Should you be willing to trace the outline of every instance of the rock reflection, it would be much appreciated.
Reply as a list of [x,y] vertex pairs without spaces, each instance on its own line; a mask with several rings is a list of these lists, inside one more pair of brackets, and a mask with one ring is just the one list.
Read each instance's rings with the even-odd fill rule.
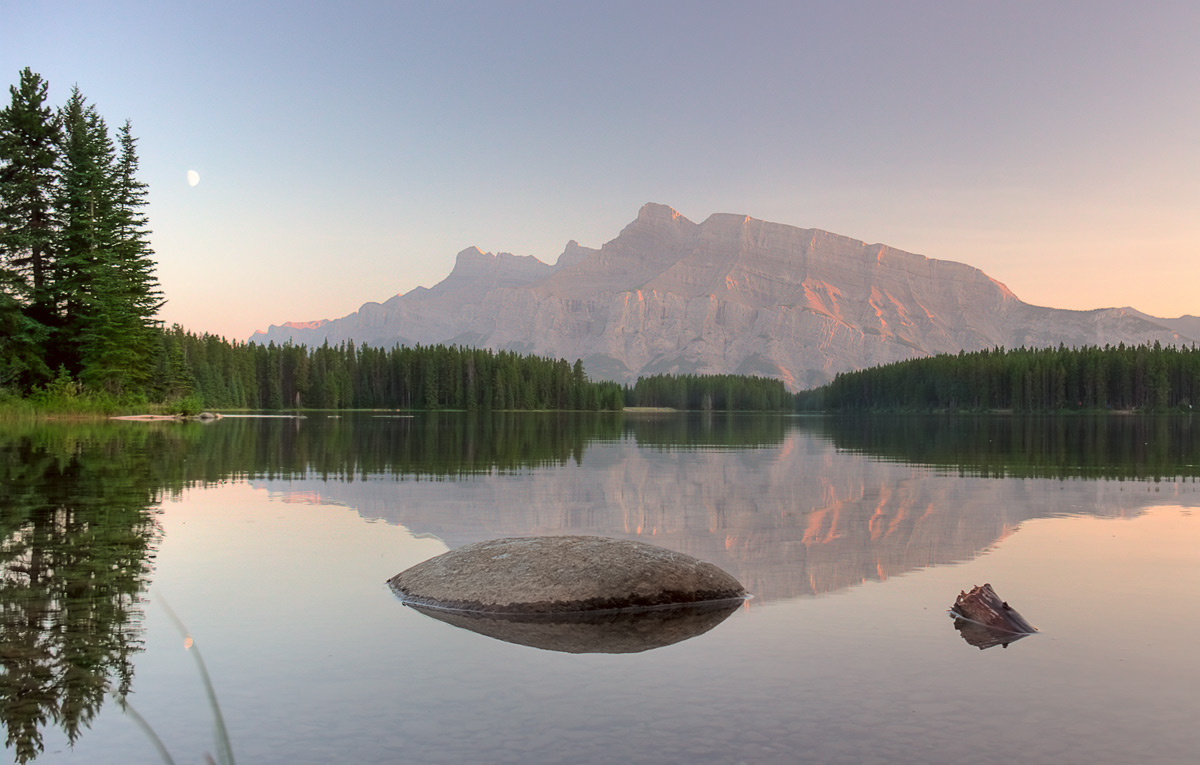
[[637,610],[537,615],[490,614],[434,609],[405,603],[409,607],[445,623],[502,641],[546,650],[577,654],[588,653],[638,653],[678,643],[708,632],[726,619],[744,603],[736,600]]

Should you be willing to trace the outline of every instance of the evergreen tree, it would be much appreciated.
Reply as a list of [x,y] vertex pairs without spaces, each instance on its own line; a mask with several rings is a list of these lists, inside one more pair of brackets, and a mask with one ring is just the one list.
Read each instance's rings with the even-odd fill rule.
[[52,200],[58,161],[59,123],[56,113],[46,103],[48,84],[26,67],[21,73],[18,85],[10,87],[11,103],[0,112],[0,387],[12,384],[26,388],[49,377],[49,368],[44,362],[43,345],[47,337],[45,324],[51,313],[47,289],[55,229]]
[[0,288],[32,307],[31,316],[36,320],[44,320],[47,300],[45,293],[49,276],[55,230],[52,200],[58,163],[58,146],[61,132],[59,119],[46,101],[48,85],[39,75],[26,68],[21,72],[19,85],[10,87],[11,102],[0,114]]
[[51,362],[53,366],[63,365],[76,375],[82,370],[85,344],[95,353],[109,330],[99,323],[106,323],[102,313],[107,308],[116,280],[107,271],[114,258],[114,213],[113,209],[115,152],[104,121],[76,87],[60,113],[63,128],[61,146],[62,167],[56,202],[61,221],[53,278],[52,292],[55,311]]
[[23,390],[42,380],[48,379],[50,372],[43,359],[43,346],[47,333],[46,328],[26,315],[21,305],[9,294],[0,288],[0,390],[8,387]]
[[139,160],[136,151],[137,139],[133,137],[130,120],[126,120],[118,131],[119,152],[116,169],[115,232],[116,269],[120,284],[119,297],[129,326],[130,340],[135,341],[140,355],[138,368],[145,368],[145,359],[149,358],[153,337],[152,328],[158,323],[154,318],[164,301],[155,273],[156,267],[153,251],[149,243],[148,220],[143,210],[147,204],[147,185],[138,179]]
[[89,389],[119,395],[141,389],[148,380],[153,352],[152,318],[161,304],[143,208],[146,203],[146,185],[137,179],[136,140],[127,121],[118,132],[120,153],[114,145],[104,120],[75,87],[62,112],[62,175],[57,204],[61,217],[53,284],[58,312],[54,362],[66,364]]

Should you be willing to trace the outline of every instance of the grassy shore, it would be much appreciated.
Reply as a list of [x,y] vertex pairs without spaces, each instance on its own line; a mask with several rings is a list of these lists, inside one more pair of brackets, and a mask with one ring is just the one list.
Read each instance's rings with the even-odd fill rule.
[[25,398],[0,391],[0,420],[67,419],[99,419],[117,415],[148,414],[162,415],[195,414],[200,411],[199,400],[184,399],[160,403],[147,402],[144,397],[128,397],[124,398],[86,393],[76,388],[56,388],[52,385],[49,389],[38,390]]

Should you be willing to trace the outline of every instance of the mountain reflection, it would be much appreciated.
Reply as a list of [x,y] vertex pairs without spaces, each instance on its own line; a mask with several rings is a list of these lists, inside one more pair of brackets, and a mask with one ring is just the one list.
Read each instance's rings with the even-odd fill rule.
[[120,695],[129,692],[133,676],[132,656],[142,648],[141,603],[160,533],[151,508],[162,489],[162,473],[151,468],[147,454],[172,452],[155,433],[92,428],[33,427],[17,430],[10,427],[0,432],[0,661],[0,717],[16,762],[27,762],[42,752],[42,727],[49,724],[59,725],[73,744],[99,711],[110,686]]
[[[310,494],[355,508],[364,516],[401,524],[414,533],[439,537],[451,548],[484,539],[531,534],[589,534],[645,540],[713,562],[736,576],[760,601],[822,594],[930,566],[969,560],[999,543],[1027,519],[1065,514],[1125,517],[1155,503],[1194,503],[1200,432],[1188,418],[884,418],[871,419],[627,415],[597,423],[576,419],[585,429],[582,445],[556,455],[537,439],[516,439],[539,447],[524,459],[525,470],[479,470],[461,480],[433,485],[422,481],[417,453],[381,472],[361,474],[353,483],[318,480],[300,474],[260,485],[285,495]],[[1079,480],[1094,475],[1107,480]]]
[[[397,418],[228,419],[217,423],[0,424],[0,719],[18,763],[38,756],[45,726],[58,726],[73,743],[95,717],[110,686],[119,693],[129,692],[143,631],[141,607],[161,533],[154,514],[164,495],[231,480],[250,482],[283,497],[299,496],[354,507],[362,516],[400,523],[416,535],[435,535],[452,548],[482,539],[537,534],[586,534],[643,539],[717,564],[739,579],[761,601],[823,594],[939,564],[969,560],[996,545],[1030,518],[1069,514],[1124,518],[1156,504],[1200,505],[1195,478],[1200,470],[1200,429],[1190,417],[1002,417],[816,418],[653,414],[497,414],[489,416],[446,413]],[[633,642],[606,650],[637,650]]]

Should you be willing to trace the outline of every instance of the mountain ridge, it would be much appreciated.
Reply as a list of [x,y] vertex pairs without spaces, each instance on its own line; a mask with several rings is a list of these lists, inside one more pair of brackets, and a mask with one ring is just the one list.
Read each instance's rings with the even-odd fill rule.
[[1008,287],[971,265],[925,256],[824,231],[764,221],[746,215],[715,213],[697,224],[666,205],[647,203],[616,237],[595,250],[570,241],[552,266],[532,256],[485,253],[471,246],[458,254],[452,273],[431,288],[418,288],[380,303],[368,303],[341,319],[277,326],[251,337],[254,342],[336,343],[349,340],[377,345],[447,343],[583,360],[590,377],[626,382],[655,373],[756,374],[782,379],[792,390],[822,385],[839,372],[926,355],[1001,346],[1094,345],[1149,342],[1185,343],[1200,334],[1200,318],[1164,320],[1125,307],[1078,311],[1035,306],[1021,301]]

